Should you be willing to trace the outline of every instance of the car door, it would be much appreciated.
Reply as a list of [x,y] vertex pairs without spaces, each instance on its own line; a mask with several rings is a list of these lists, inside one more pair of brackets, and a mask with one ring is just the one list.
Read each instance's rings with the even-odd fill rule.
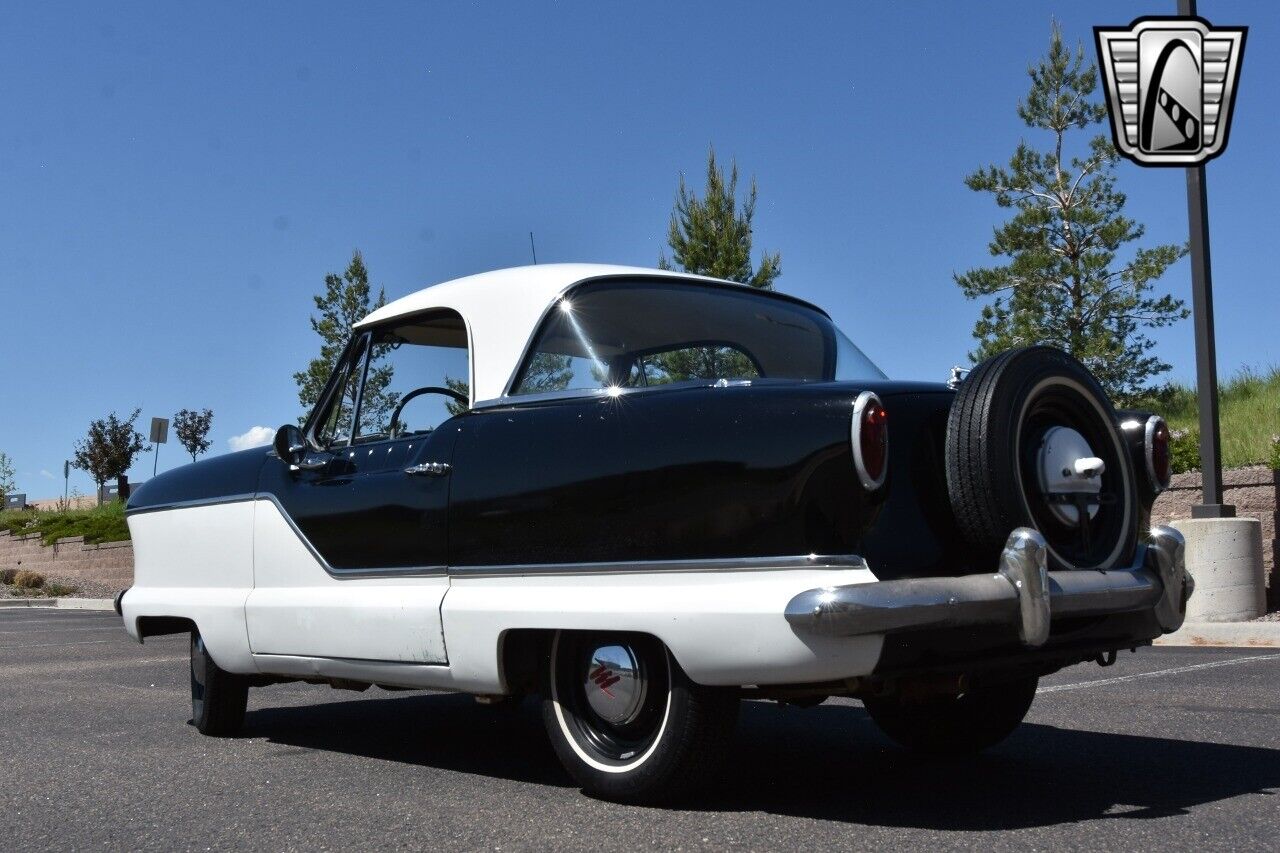
[[[466,396],[437,394],[466,376],[466,336],[457,314],[435,313],[387,329],[376,329],[352,343],[329,385],[327,398],[308,425],[307,451],[295,466],[273,459],[261,475],[255,512],[255,584],[246,606],[250,643],[255,654],[446,664],[439,609],[447,586],[449,472],[457,430],[446,425],[465,406]],[[451,408],[429,400],[434,395],[450,402]]]

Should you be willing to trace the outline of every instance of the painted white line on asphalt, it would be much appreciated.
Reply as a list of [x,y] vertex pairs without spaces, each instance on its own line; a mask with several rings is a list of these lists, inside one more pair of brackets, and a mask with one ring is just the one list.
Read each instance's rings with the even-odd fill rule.
[[69,661],[58,663],[22,664],[11,665],[0,663],[0,677],[11,679],[26,676],[48,677],[62,675],[82,676],[86,674],[99,674],[107,670],[120,669],[158,664],[172,663],[189,660],[189,655],[128,659],[116,659],[93,662],[92,667],[86,667],[85,661]]
[[127,634],[125,638],[82,641],[77,641],[62,643],[50,643],[24,644],[13,646],[0,646],[0,651],[11,651],[44,647],[56,647],[95,644],[113,643],[120,642],[121,639],[127,639]]
[[35,628],[28,630],[0,630],[0,635],[32,635],[42,633],[78,632],[89,631],[124,631],[122,625],[106,623],[100,626],[68,627]]
[[1265,654],[1204,663],[1156,671],[1128,675],[1092,681],[1042,687],[1038,688],[1037,694],[1078,689],[1127,682],[1141,679],[1158,677],[1205,669],[1242,664],[1251,662],[1280,659],[1280,654]]
[[[121,620],[114,612],[94,611],[59,611],[51,609],[43,613],[33,613],[30,608],[19,613],[12,609],[0,610],[0,624],[62,623],[79,620],[107,621],[111,619]],[[19,618],[24,616],[32,618]]]

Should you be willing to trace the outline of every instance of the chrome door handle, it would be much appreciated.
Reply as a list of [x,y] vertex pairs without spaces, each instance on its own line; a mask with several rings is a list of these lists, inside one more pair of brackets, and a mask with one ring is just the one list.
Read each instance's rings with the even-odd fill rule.
[[315,471],[320,470],[326,467],[329,461],[328,459],[320,458],[304,458],[290,467],[296,470]]
[[436,477],[443,476],[449,473],[452,467],[448,462],[426,462],[411,466],[404,469],[405,473],[409,475],[427,476]]

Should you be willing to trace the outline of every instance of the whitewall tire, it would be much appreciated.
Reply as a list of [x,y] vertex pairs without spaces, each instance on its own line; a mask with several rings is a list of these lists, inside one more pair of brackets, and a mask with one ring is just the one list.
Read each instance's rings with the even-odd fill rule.
[[691,682],[663,644],[649,635],[595,632],[558,632],[553,640],[544,689],[543,720],[558,758],[586,793],[606,799],[628,802],[661,802],[685,795],[711,781],[730,743],[736,722],[739,700],[735,690],[700,686]]

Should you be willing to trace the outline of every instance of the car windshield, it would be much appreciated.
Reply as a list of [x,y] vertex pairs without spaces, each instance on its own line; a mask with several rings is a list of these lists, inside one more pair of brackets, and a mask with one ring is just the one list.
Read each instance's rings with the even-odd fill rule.
[[674,383],[766,379],[813,381],[836,379],[882,379],[885,375],[820,312],[806,305],[740,288],[673,280],[608,280],[584,284],[559,301],[543,322],[514,384],[514,394],[670,385]]

